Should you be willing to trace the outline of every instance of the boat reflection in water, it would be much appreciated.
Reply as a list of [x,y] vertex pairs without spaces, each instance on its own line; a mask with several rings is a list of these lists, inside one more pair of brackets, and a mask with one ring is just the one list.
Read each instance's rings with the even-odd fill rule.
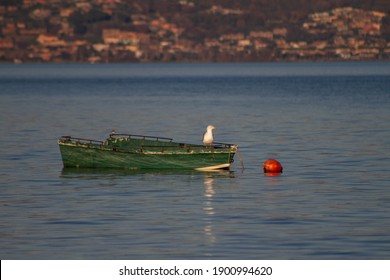
[[100,178],[107,176],[119,176],[117,177],[125,176],[150,175],[175,176],[188,175],[190,176],[195,175],[204,176],[208,178],[214,178],[215,176],[230,177],[234,177],[234,171],[224,170],[203,171],[193,170],[182,170],[150,169],[138,169],[133,170],[127,169],[103,168],[89,168],[65,167],[62,168],[60,177],[67,178],[78,177],[80,178],[85,177],[86,179],[90,178],[93,179],[93,177]]
[[[159,225],[168,232],[175,231],[176,227],[181,227],[180,223],[189,223],[187,216],[184,221],[179,217],[183,213],[196,213],[200,210],[200,216],[193,217],[194,221],[189,226],[197,227],[202,235],[202,242],[207,248],[203,254],[208,257],[213,256],[212,249],[218,243],[216,224],[219,214],[216,208],[216,199],[217,191],[220,187],[224,188],[233,182],[229,179],[237,178],[234,171],[219,171],[207,172],[191,170],[176,170],[172,171],[162,170],[128,170],[85,168],[63,168],[60,176],[69,183],[65,184],[71,188],[76,183],[78,191],[86,192],[92,196],[97,196],[103,202],[107,200],[116,201],[118,209],[136,217],[141,214],[149,218],[137,224],[134,229],[142,229],[149,224]],[[161,224],[161,213],[169,213],[173,216],[167,221],[178,221]],[[135,223],[136,219],[126,220],[126,223]],[[80,183],[86,188],[79,188]],[[199,187],[204,189],[199,193]],[[190,210],[186,207],[196,207]],[[116,216],[123,214],[119,212]],[[169,235],[168,239],[173,238]]]
[[204,205],[203,209],[205,213],[205,222],[204,231],[206,239],[207,244],[210,245],[216,242],[216,238],[213,229],[213,224],[215,212],[215,210],[213,206],[213,198],[215,194],[214,185],[214,179],[213,175],[205,175],[204,178]]

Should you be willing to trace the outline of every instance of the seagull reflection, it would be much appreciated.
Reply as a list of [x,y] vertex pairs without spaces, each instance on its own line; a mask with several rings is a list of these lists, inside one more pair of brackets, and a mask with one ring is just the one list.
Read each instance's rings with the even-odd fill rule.
[[208,244],[212,244],[216,242],[216,238],[214,234],[213,225],[213,216],[215,215],[215,211],[213,207],[213,196],[215,195],[214,184],[214,178],[210,175],[206,175],[204,178],[204,191],[205,189],[204,196],[205,198],[203,210],[205,211],[206,217],[205,219],[206,223],[204,228],[205,238],[206,236],[206,241]]

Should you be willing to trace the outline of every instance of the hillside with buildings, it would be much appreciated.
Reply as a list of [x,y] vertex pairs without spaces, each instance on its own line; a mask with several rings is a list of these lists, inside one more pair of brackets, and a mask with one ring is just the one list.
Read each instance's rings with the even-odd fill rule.
[[222,0],[67,0],[0,0],[0,62],[86,62],[90,63],[109,62],[204,62],[273,61],[301,61],[390,60],[390,3],[386,0],[366,1],[352,0],[348,1],[342,0],[313,1],[307,0],[246,0],[242,1]]

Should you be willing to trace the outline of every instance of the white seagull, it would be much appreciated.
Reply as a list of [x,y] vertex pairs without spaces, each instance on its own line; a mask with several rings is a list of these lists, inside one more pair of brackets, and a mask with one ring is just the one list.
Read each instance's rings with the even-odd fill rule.
[[206,132],[203,135],[203,143],[206,145],[211,145],[213,143],[214,139],[213,134],[213,130],[217,129],[213,126],[208,124]]

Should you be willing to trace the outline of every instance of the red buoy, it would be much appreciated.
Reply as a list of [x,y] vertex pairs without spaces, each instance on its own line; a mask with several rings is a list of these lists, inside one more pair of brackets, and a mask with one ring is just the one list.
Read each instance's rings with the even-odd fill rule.
[[275,175],[279,175],[279,173],[282,173],[283,169],[283,168],[280,162],[274,159],[269,159],[264,162],[263,167],[264,173],[274,173]]

